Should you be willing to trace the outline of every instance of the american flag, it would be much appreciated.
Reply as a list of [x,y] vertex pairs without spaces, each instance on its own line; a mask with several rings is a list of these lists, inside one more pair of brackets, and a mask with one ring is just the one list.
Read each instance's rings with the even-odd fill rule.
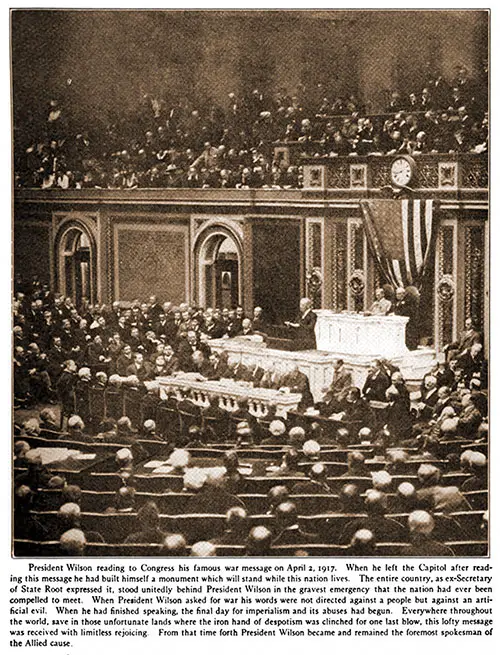
[[387,281],[396,287],[421,286],[423,277],[434,250],[437,222],[435,218],[435,200],[405,199],[401,200],[360,200],[363,215],[364,225],[370,247],[373,255]]

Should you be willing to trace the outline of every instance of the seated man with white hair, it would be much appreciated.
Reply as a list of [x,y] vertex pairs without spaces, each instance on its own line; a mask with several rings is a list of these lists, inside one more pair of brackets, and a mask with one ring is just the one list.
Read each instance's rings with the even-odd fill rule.
[[252,528],[249,533],[245,546],[245,555],[248,556],[261,557],[270,555],[273,535],[271,531],[265,526],[260,525]]
[[318,534],[308,533],[301,528],[299,524],[297,508],[293,502],[288,501],[282,503],[276,508],[275,517],[275,523],[273,531],[275,536],[273,540],[273,546],[296,544],[298,545],[318,542]]
[[[227,491],[224,486],[226,481],[226,467],[215,467],[211,469],[199,469],[199,473],[201,485],[197,494],[188,500],[185,509],[186,514],[225,514],[233,507],[246,507],[241,499]],[[192,470],[186,473],[191,474]]]
[[301,393],[301,399],[297,408],[300,412],[314,405],[314,400],[310,389],[310,385],[308,376],[300,370],[296,363],[291,362],[286,368],[282,383],[284,387],[288,388],[291,393]]
[[402,513],[407,513],[413,511],[415,508],[417,500],[415,486],[409,482],[402,482],[397,488],[395,497],[393,499],[390,507],[391,513],[397,514]]
[[282,420],[276,419],[270,422],[268,430],[268,434],[269,436],[261,441],[261,445],[286,445],[288,442],[286,431],[286,425]]
[[163,441],[161,437],[156,430],[156,422],[152,419],[148,419],[143,423],[142,432],[142,437],[146,440]]
[[42,462],[42,458],[38,449],[30,449],[25,454],[24,459],[24,463],[27,467],[27,470],[22,470],[14,476],[15,486],[25,485],[35,492],[42,488],[48,487],[53,475]]
[[179,533],[171,533],[166,536],[160,550],[160,555],[170,557],[184,557],[189,555],[186,540],[183,534]]
[[434,408],[439,399],[436,376],[428,374],[423,379],[421,387],[421,398],[417,406],[419,413],[419,419],[424,421],[432,419]]
[[114,505],[106,508],[105,513],[110,514],[118,513],[121,514],[135,513],[136,509],[135,504],[136,489],[132,486],[123,486],[118,489],[115,495]]
[[300,462],[300,454],[295,448],[288,448],[282,457],[282,461],[279,467],[269,467],[273,470],[268,470],[267,477],[289,477],[296,478],[305,477],[304,470],[299,466]]
[[376,555],[376,542],[374,533],[367,529],[359,529],[353,536],[349,545],[348,554],[351,556],[358,556],[367,557]]
[[87,542],[85,535],[82,530],[75,528],[68,530],[62,534],[59,540],[59,545],[61,553],[66,556],[84,556]]
[[419,504],[424,500],[428,501],[430,507],[439,512],[447,513],[470,510],[471,506],[461,492],[456,486],[443,486],[441,483],[441,470],[432,464],[422,464],[418,469],[417,474],[421,487],[417,492],[417,499]]
[[[312,465],[309,470],[309,480],[295,483],[291,491],[293,495],[301,495],[305,496],[318,495],[331,495],[332,499],[330,511],[334,511],[336,503],[334,499],[333,493],[328,483],[327,470],[324,464],[317,462]],[[299,502],[299,511],[302,516],[305,509],[305,504]],[[320,513],[312,511],[308,513]],[[307,504],[308,508],[311,505]]]
[[468,465],[468,471],[471,475],[460,487],[461,492],[483,491],[488,489],[488,465],[486,456],[482,453],[477,451],[470,451],[470,453],[467,461]]
[[100,533],[93,531],[86,531],[84,526],[81,525],[81,510],[79,504],[69,502],[64,504],[59,508],[58,515],[59,524],[58,529],[59,535],[70,529],[80,529],[84,532],[87,542],[96,543],[104,543],[104,539]]
[[341,477],[366,477],[370,476],[370,472],[366,465],[365,460],[365,456],[362,452],[358,451],[352,451],[348,453],[347,460],[347,469],[345,473],[343,473]]
[[297,450],[301,450],[306,440],[306,434],[304,428],[300,426],[294,426],[289,430],[288,437],[288,442],[290,446],[297,449]]
[[406,529],[396,520],[386,517],[388,506],[388,496],[383,492],[375,489],[367,490],[364,506],[367,516],[358,518],[351,521],[346,525],[341,534],[339,541],[345,544],[349,543],[356,532],[361,529],[367,529],[374,533],[377,543],[398,543],[406,541],[407,537]]
[[75,385],[75,409],[77,414],[82,417],[85,423],[88,423],[90,419],[90,393],[92,374],[89,367],[83,367],[78,370],[78,379]]
[[68,418],[67,425],[67,434],[61,434],[59,438],[64,440],[69,439],[76,442],[85,443],[91,443],[94,441],[92,437],[84,432],[85,426],[84,422],[80,416],[76,415],[73,415]]
[[309,440],[304,443],[302,450],[303,454],[307,460],[312,461],[318,461],[320,457],[321,447],[315,440]]
[[191,546],[191,551],[190,555],[193,557],[215,557],[217,554],[217,550],[216,546],[212,543],[208,541],[198,541]]
[[409,515],[408,522],[408,526],[411,544],[403,548],[401,555],[407,557],[448,557],[454,555],[452,549],[442,543],[434,540],[432,536],[435,526],[435,522],[431,514],[422,510],[416,510]]
[[51,438],[60,434],[60,430],[59,428],[54,410],[50,408],[45,408],[40,411],[40,436],[46,438]]

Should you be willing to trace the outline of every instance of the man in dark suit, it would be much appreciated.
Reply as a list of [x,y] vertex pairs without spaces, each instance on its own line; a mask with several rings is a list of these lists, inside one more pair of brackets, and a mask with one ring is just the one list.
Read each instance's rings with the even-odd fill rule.
[[232,507],[240,507],[245,508],[243,501],[236,496],[226,491],[224,487],[225,481],[225,473],[223,469],[219,470],[213,470],[207,477],[201,490],[195,496],[188,500],[185,509],[185,514],[226,514]]
[[437,382],[435,376],[428,374],[423,379],[421,387],[421,399],[418,405],[419,413],[419,418],[423,420],[430,420],[433,414],[435,405],[436,405],[439,399],[438,393]]
[[336,412],[342,411],[347,395],[352,385],[352,373],[345,367],[342,359],[337,359],[333,364],[334,371],[332,381],[330,385],[326,390],[325,394],[319,406],[320,411],[325,415],[329,415]]
[[422,510],[416,510],[409,515],[408,523],[411,545],[405,546],[401,553],[402,556],[422,557],[447,557],[455,555],[450,547],[433,539],[432,536],[435,526],[435,522],[431,514]]
[[63,425],[64,417],[68,417],[75,413],[75,390],[77,366],[73,360],[67,360],[64,364],[63,370],[56,384],[57,395],[61,403],[61,428]]
[[160,304],[159,304],[155,295],[151,295],[149,299],[148,313],[150,321],[154,324],[157,322],[159,315],[163,313],[163,310]]
[[164,364],[163,371],[162,375],[166,375],[169,376],[176,372],[179,368],[179,360],[175,355],[172,346],[167,344],[165,347],[163,356],[164,360]]
[[317,543],[318,540],[317,535],[305,532],[299,526],[298,521],[297,508],[295,504],[291,502],[284,502],[277,507],[275,515],[276,523],[274,531],[276,535],[273,541],[273,546],[284,545],[299,545],[313,543]]
[[297,365],[293,364],[290,367],[289,372],[284,375],[282,385],[289,388],[291,393],[301,393],[301,399],[297,409],[303,410],[314,405],[313,397],[310,388],[309,380],[307,375],[300,371]]
[[465,320],[465,329],[460,334],[458,341],[445,346],[444,351],[447,356],[447,361],[463,356],[472,345],[476,343],[481,343],[481,333],[475,329],[472,319],[470,317]]
[[195,331],[189,330],[186,337],[180,340],[177,349],[177,353],[179,361],[180,369],[185,372],[190,372],[196,370],[193,360],[193,354],[200,349],[199,340]]
[[371,425],[372,419],[372,412],[370,407],[366,400],[361,397],[361,390],[357,387],[351,387],[348,392],[343,408],[343,413],[342,420],[349,423],[352,422],[361,422],[365,426]]
[[126,344],[123,348],[121,352],[116,361],[116,371],[117,375],[123,377],[127,375],[127,370],[134,362],[133,358],[132,349],[130,345]]
[[263,311],[261,307],[255,307],[253,314],[252,324],[254,332],[261,333],[265,334],[266,330],[266,324],[263,318]]
[[239,331],[237,336],[251,336],[255,333],[254,332],[251,320],[248,318],[243,318],[240,331]]
[[317,347],[316,342],[315,327],[317,319],[316,315],[312,310],[312,301],[308,298],[302,298],[300,301],[300,313],[295,322],[285,321],[285,325],[294,330],[297,350],[316,350]]
[[53,338],[53,344],[47,354],[47,370],[51,379],[52,385],[54,385],[62,371],[65,361],[67,360],[69,355],[67,351],[63,349],[60,336],[56,334]]
[[168,317],[162,310],[158,315],[156,322],[153,323],[153,328],[155,333],[158,338],[164,337],[168,343],[173,343],[175,339],[176,333],[173,316],[171,313]]
[[465,352],[459,359],[459,367],[463,370],[466,383],[469,384],[473,378],[477,378],[480,382],[480,386],[484,389],[487,385],[487,367],[482,350],[482,345],[476,341]]
[[291,491],[292,495],[316,495],[333,494],[332,490],[328,484],[327,471],[325,465],[321,463],[314,463],[309,470],[309,480],[302,482],[298,482],[293,486]]
[[407,405],[400,395],[398,391],[394,386],[390,386],[386,392],[386,400],[388,403],[385,413],[386,419],[386,426],[389,431],[395,438],[398,441],[409,437],[412,429],[413,418]]
[[394,314],[400,316],[405,316],[409,318],[406,327],[405,338],[406,344],[409,350],[414,350],[418,347],[419,335],[418,308],[418,298],[413,295],[409,292],[409,286],[406,290],[401,287],[396,290],[396,300],[394,306]]
[[366,517],[359,518],[349,522],[342,531],[339,541],[344,544],[348,544],[356,532],[361,529],[367,529],[373,532],[377,542],[404,542],[406,539],[406,530],[402,525],[393,519],[386,518],[387,504],[387,497],[385,493],[372,489],[366,494],[365,505]]
[[154,379],[154,370],[152,365],[149,361],[145,361],[142,353],[136,352],[133,359],[133,363],[127,368],[126,373],[127,376],[136,376],[140,382]]
[[386,401],[385,393],[391,383],[389,377],[382,368],[380,360],[374,360],[370,365],[367,376],[362,391],[364,397],[368,400],[374,400],[382,402]]

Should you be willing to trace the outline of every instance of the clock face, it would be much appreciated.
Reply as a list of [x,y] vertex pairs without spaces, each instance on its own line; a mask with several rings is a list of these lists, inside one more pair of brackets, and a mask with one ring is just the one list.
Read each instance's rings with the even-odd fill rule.
[[411,162],[405,158],[401,157],[393,161],[391,168],[391,180],[395,185],[400,186],[407,186],[411,180],[413,175],[413,168]]

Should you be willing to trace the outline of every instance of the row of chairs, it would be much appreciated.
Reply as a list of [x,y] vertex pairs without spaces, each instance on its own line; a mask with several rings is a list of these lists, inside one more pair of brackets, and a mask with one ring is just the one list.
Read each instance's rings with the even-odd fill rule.
[[[213,538],[224,532],[226,519],[225,514],[184,514],[172,515],[160,514],[160,528],[166,532],[180,532],[186,535],[190,543]],[[123,542],[128,535],[138,531],[137,515],[130,513],[105,514],[92,512],[82,512],[81,517],[81,526],[84,531],[99,532],[106,542]],[[455,512],[448,515],[436,515],[440,520],[436,520],[436,538],[460,539],[460,537],[474,538],[481,534],[484,513],[480,511],[469,511],[467,512]],[[299,522],[306,533],[316,534],[326,530],[333,536],[339,536],[346,525],[353,520],[363,518],[365,514],[318,514],[307,516],[299,516]],[[57,511],[33,511],[31,515],[52,535],[59,535],[61,531],[61,520]],[[265,525],[271,529],[274,524],[274,517],[268,513],[249,516],[251,525]],[[400,523],[403,527],[407,525],[408,514],[393,514],[386,516]]]
[[[161,493],[166,491],[179,492],[183,491],[183,479],[181,475],[147,475],[135,474],[134,479],[134,485],[138,491],[157,493]],[[77,484],[83,488],[98,491],[116,491],[122,484],[122,478],[116,473],[92,473],[80,474],[67,474],[68,483]],[[279,476],[273,477],[256,477],[245,478],[245,492],[251,494],[267,494],[272,487],[279,485],[291,487],[296,483],[304,481],[304,477]],[[372,477],[342,476],[340,477],[327,477],[328,484],[334,493],[338,494],[344,485],[350,483],[356,484],[362,493],[372,487]],[[455,473],[442,475],[442,485],[447,486],[460,486],[469,476],[464,473]],[[410,482],[417,488],[421,487],[417,476],[405,475],[394,475],[392,479],[393,492],[403,482]]]
[[[187,502],[195,495],[190,492],[160,493],[138,491],[135,496],[136,507],[140,507],[148,501],[154,501],[158,506],[160,513],[174,515],[182,514]],[[326,494],[308,495],[292,494],[289,499],[296,504],[301,514],[308,515],[314,513],[333,512],[338,510],[340,501],[338,495]],[[115,500],[115,492],[83,490],[80,505],[82,512],[103,512],[108,508],[113,507]],[[61,491],[57,489],[43,489],[38,492],[35,502],[35,508],[40,511],[57,511],[61,504]],[[266,494],[241,493],[237,496],[244,504],[250,514],[265,514],[268,509],[268,498]],[[488,491],[482,491],[464,492],[464,496],[474,510],[486,510],[488,506]],[[395,502],[396,494],[388,494],[389,509]]]
[[[110,557],[116,558],[149,557],[165,556],[160,544],[151,544],[87,543],[85,550],[85,557],[95,558]],[[348,545],[312,544],[275,546],[270,549],[269,557],[292,557],[299,551],[313,557],[353,557]],[[41,542],[28,540],[14,540],[13,555],[17,557],[54,557],[65,556],[61,551],[58,541]],[[451,548],[457,557],[478,557],[487,556],[489,552],[488,542],[481,540],[461,540],[445,542],[447,546]],[[398,543],[378,543],[373,557],[399,557],[404,556],[404,550],[408,544]],[[245,555],[245,547],[238,545],[223,545],[216,548],[217,556],[224,557],[241,557]]]
[[[28,442],[32,448],[40,447],[49,448],[62,448],[75,449],[84,452],[108,453],[115,452],[124,445],[119,443],[76,441],[66,433],[44,431],[41,435],[16,436]],[[256,459],[260,458],[267,459],[270,453],[284,453],[283,445],[236,446],[236,441],[227,444],[208,443],[202,447],[188,448],[194,457],[217,457],[227,450],[233,448],[237,449],[241,458],[250,457]],[[324,462],[346,462],[349,454],[353,450],[362,452],[368,460],[374,451],[374,446],[369,444],[352,444],[347,447],[338,447],[332,439],[331,444],[321,444],[321,456]],[[446,457],[452,453],[460,453],[467,449],[473,449],[488,456],[488,444],[484,442],[478,443],[467,440],[451,440],[438,443],[439,453],[437,461],[446,466]],[[158,439],[146,439],[139,437],[138,441],[150,455],[155,456],[165,451],[168,442]],[[417,448],[411,447],[400,448],[412,456],[417,454]]]

